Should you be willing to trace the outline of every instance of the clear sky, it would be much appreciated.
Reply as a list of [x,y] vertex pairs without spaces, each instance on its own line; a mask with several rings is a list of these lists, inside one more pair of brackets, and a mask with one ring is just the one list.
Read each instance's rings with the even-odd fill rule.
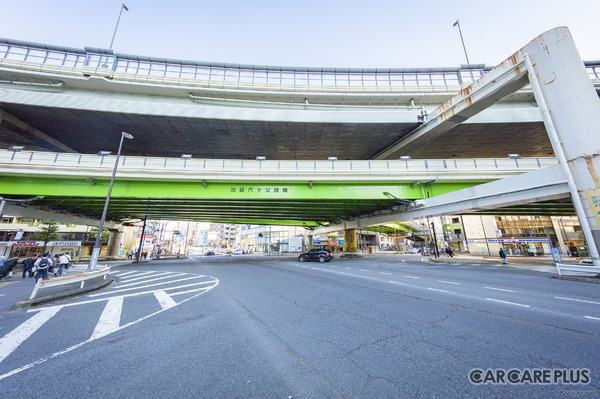
[[[452,67],[466,62],[458,30],[452,23],[459,19],[470,62],[496,65],[543,32],[557,26],[568,26],[584,60],[600,60],[600,0],[464,0],[393,0],[319,0],[220,0],[216,1],[188,0],[125,0],[128,11],[123,11],[113,48],[117,52],[140,55],[190,60],[252,64],[295,66],[379,67]],[[0,0],[1,20],[0,37],[82,48],[86,46],[108,48],[114,31],[122,1],[118,0],[89,1],[83,0]]]

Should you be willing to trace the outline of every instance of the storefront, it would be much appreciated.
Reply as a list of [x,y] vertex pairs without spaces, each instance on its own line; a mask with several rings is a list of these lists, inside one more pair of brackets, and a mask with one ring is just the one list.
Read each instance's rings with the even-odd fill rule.
[[9,241],[7,242],[0,242],[0,255],[6,256],[8,258],[19,257],[17,258],[37,257],[38,255],[43,253],[44,241]]
[[52,255],[65,253],[69,253],[73,257],[77,257],[81,255],[82,241],[51,241],[47,243],[47,251]]

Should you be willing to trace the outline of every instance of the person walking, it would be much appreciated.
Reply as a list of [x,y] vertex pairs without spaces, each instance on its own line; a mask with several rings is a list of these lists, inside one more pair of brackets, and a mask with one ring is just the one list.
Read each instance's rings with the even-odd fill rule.
[[64,254],[60,254],[58,259],[59,265],[58,275],[61,276],[68,270],[69,259],[67,255],[63,253]]
[[38,258],[34,264],[37,269],[36,273],[35,282],[37,283],[40,277],[43,279],[48,279],[48,271],[50,267],[54,265],[54,263],[52,259],[48,253],[44,253],[42,257]]
[[501,259],[502,263],[502,264],[506,264],[506,254],[502,248],[499,251],[499,255]]
[[33,267],[35,262],[35,259],[31,257],[27,257],[23,262],[23,267],[22,278],[26,278],[26,274],[28,274],[31,279],[34,275],[33,271]]

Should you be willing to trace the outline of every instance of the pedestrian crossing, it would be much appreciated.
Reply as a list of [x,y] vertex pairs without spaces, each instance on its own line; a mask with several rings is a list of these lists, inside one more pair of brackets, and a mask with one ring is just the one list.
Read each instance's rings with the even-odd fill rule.
[[[13,312],[3,315],[0,319],[0,380],[78,348],[86,344],[133,325],[199,296],[215,288],[219,283],[218,279],[205,275],[188,273],[157,271],[117,270],[110,273],[115,277],[115,283],[105,289],[65,302],[31,309],[25,312]],[[60,344],[53,345],[52,339],[38,351],[33,352],[27,349],[28,343],[39,345],[39,341],[58,332],[61,336],[68,334],[67,338],[62,339]],[[77,328],[67,328],[73,324]],[[140,309],[140,297],[143,304]]]

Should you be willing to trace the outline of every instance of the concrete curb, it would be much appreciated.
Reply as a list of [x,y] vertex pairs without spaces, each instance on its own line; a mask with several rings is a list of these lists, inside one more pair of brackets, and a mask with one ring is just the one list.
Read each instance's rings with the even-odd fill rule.
[[565,280],[570,281],[583,282],[587,283],[600,284],[600,279],[598,278],[593,277],[577,276],[552,276],[553,279]]
[[50,296],[42,297],[31,300],[22,300],[16,303],[15,308],[17,309],[24,308],[28,308],[42,304],[48,302],[79,295],[85,293],[93,291],[98,290],[107,286],[114,281],[114,276],[100,282],[83,288],[73,289],[55,294]]

